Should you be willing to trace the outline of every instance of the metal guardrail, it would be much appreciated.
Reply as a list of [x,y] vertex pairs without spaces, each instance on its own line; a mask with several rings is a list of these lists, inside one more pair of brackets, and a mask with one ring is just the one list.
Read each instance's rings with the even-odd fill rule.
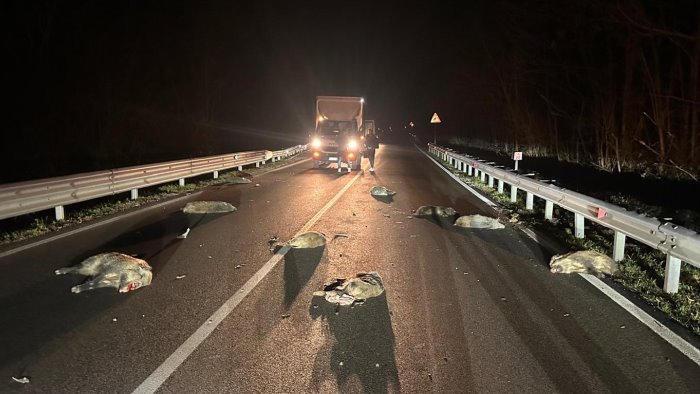
[[28,213],[54,208],[57,220],[64,219],[64,205],[130,191],[132,200],[138,197],[138,189],[178,180],[181,185],[185,184],[185,179],[213,172],[214,178],[218,178],[218,171],[237,167],[240,171],[243,166],[254,164],[258,166],[265,164],[267,160],[276,161],[306,150],[307,145],[298,145],[283,150],[273,151],[262,150],[242,152],[129,167],[51,178],[0,185],[0,219],[19,216]]
[[700,235],[693,231],[669,222],[662,222],[658,220],[579,193],[503,170],[467,155],[463,155],[433,144],[428,144],[428,150],[470,176],[479,176],[482,182],[486,182],[487,175],[489,187],[494,187],[494,180],[497,181],[498,192],[503,194],[503,184],[510,184],[511,202],[516,202],[518,189],[526,193],[526,209],[532,210],[534,195],[545,200],[545,219],[552,220],[553,204],[575,213],[574,233],[577,238],[584,238],[584,221],[588,220],[616,231],[613,246],[613,259],[620,262],[624,257],[625,240],[627,236],[665,253],[667,255],[664,280],[664,290],[670,293],[676,293],[678,289],[681,261],[700,268]]

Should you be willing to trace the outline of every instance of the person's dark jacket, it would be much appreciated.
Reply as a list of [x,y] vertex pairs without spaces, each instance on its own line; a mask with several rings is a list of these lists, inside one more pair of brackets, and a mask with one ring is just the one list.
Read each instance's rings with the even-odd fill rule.
[[373,134],[367,134],[365,137],[365,148],[368,149],[377,149],[379,144],[379,142],[377,136]]

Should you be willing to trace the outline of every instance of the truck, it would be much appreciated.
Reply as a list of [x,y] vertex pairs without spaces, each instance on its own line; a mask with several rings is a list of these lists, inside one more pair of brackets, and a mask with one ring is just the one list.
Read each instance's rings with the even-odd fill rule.
[[318,96],[316,100],[316,114],[315,129],[311,136],[310,150],[314,168],[319,168],[323,165],[337,162],[337,171],[342,172],[342,164],[346,163],[347,172],[360,169],[362,155],[363,121],[364,99],[360,97],[336,96]]

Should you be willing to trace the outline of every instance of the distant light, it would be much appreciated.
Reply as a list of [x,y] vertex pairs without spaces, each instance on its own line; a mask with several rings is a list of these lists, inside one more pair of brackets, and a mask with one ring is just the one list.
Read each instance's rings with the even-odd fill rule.
[[324,121],[324,117],[323,116],[319,116],[318,120],[319,122],[323,122]]
[[320,148],[321,144],[321,142],[319,138],[314,138],[312,142],[312,146],[315,148]]
[[360,102],[363,103],[364,103],[364,98],[361,98]]

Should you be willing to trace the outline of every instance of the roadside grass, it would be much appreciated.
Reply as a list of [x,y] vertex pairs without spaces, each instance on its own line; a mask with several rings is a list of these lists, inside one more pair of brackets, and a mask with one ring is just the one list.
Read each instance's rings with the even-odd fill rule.
[[211,174],[188,178],[188,183],[181,187],[178,183],[170,183],[139,189],[139,198],[132,200],[127,193],[96,199],[65,206],[65,219],[61,221],[56,221],[52,211],[45,211],[24,215],[20,217],[6,219],[1,222],[3,229],[0,233],[0,246],[4,246],[57,231],[148,204],[183,195],[211,186],[223,184],[235,177],[250,177],[273,169],[305,159],[307,157],[303,152],[278,161],[269,163],[259,168],[255,167],[246,168],[242,171],[232,170],[220,171],[218,179],[213,179]]
[[[678,293],[670,294],[663,290],[665,254],[628,238],[626,243],[624,260],[619,263],[619,271],[612,279],[683,326],[700,336],[700,269],[683,262],[681,266],[681,275]],[[472,187],[486,195],[499,206],[500,212],[499,216],[502,222],[512,222],[519,226],[529,227],[545,234],[571,250],[594,250],[611,256],[615,231],[588,221],[585,227],[585,238],[581,239],[575,237],[573,233],[574,223],[574,214],[555,205],[553,216],[554,220],[550,222],[544,219],[544,202],[540,199],[536,199],[532,211],[526,210],[523,192],[518,193],[517,203],[510,202],[509,186],[505,186],[503,194],[499,194],[496,188],[491,188],[477,177],[473,177],[459,171],[447,162],[442,160],[436,155],[431,155],[435,160]],[[633,198],[626,198],[626,209],[654,213],[654,207],[635,205]]]

